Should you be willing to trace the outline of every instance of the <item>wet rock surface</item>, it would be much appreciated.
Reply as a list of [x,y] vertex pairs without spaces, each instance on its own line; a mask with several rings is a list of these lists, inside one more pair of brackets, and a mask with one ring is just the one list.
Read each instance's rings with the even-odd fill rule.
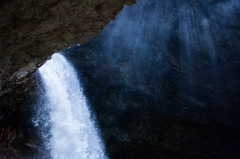
[[196,0],[177,1],[154,0],[140,2],[130,7],[125,7],[121,13],[105,28],[101,35],[85,43],[62,52],[73,65],[77,71],[93,114],[93,118],[97,120],[105,143],[107,152],[110,158],[139,158],[186,159],[190,158],[199,159],[207,158],[212,159],[216,158],[233,159],[239,158],[240,146],[240,120],[239,115],[240,111],[239,102],[240,76],[239,72],[240,66],[240,6],[239,1],[232,0],[226,1],[218,1],[210,0],[206,1]]
[[31,121],[32,114],[34,114],[33,105],[36,104],[36,99],[38,98],[39,91],[36,74],[36,69],[42,65],[47,59],[50,59],[53,53],[77,44],[85,42],[100,34],[104,26],[106,26],[110,20],[114,19],[117,14],[121,11],[124,5],[131,5],[136,1],[130,0],[114,0],[110,1],[102,0],[101,1],[87,0],[76,1],[72,0],[26,0],[22,1],[6,0],[1,0],[0,3],[0,64],[0,129],[10,125],[28,128],[32,128],[33,124]]
[[[44,141],[39,130],[35,126],[33,120],[35,119],[33,118],[38,112],[35,110],[39,107],[43,105],[37,101],[40,97],[43,90],[42,84],[38,73],[34,73],[29,77],[30,79],[27,86],[29,90],[20,94],[13,96],[7,94],[2,97],[1,103],[2,107],[0,113],[1,116],[0,121],[0,158],[7,159],[17,159],[50,158],[50,153],[46,149],[44,145]],[[44,122],[44,118],[42,122]]]
[[41,148],[41,143],[40,139],[36,137],[36,133],[33,132],[33,129],[27,128],[29,129],[13,126],[12,125],[5,128],[1,128],[0,141],[0,157],[6,159],[20,159],[41,158],[51,158],[49,152],[47,151],[42,147]]
[[[239,102],[240,76],[239,72],[240,66],[240,23],[239,2],[235,0],[204,0],[170,0],[152,0],[150,1],[143,1],[131,7],[127,7],[105,28],[101,35],[80,46],[76,46],[62,52],[75,67],[84,89],[94,118],[97,122],[106,146],[106,150],[110,158],[135,158],[190,159],[214,158],[237,159],[240,155],[240,140],[239,135],[240,131]],[[34,55],[31,56],[22,69],[14,69],[22,71],[13,80],[2,83],[0,110],[0,122],[1,128],[6,128],[13,123],[13,127],[34,128],[31,120],[32,106],[36,101],[41,91],[37,72],[32,74],[38,66]],[[5,46],[5,51],[1,52],[1,75],[6,79],[12,75],[14,71],[5,71],[19,66],[16,61],[22,62],[26,52],[30,54],[38,52],[37,57],[43,61],[53,53],[46,50],[52,47],[51,38],[46,38],[46,45],[39,50],[34,46],[24,48],[23,55],[14,57],[12,53],[6,54],[7,50],[21,50],[24,42],[15,47]],[[12,149],[1,149],[0,154],[5,157],[9,154],[20,156],[14,152],[23,145],[22,153],[31,158],[36,152],[33,145],[39,145],[30,140],[22,141]],[[61,44],[61,49],[70,46],[71,41],[65,40],[67,45]],[[7,64],[8,59],[15,60],[14,67]],[[0,1],[1,7],[12,1]],[[101,5],[96,5],[96,9],[101,10]],[[82,43],[79,39],[73,43]],[[33,136],[38,136],[37,132],[33,132]],[[26,51],[32,47],[33,51]],[[57,37],[52,39],[58,42]],[[17,83],[16,78],[21,78]],[[35,62],[31,63],[32,58]]]
[[25,88],[19,89],[19,85],[24,85],[29,80],[28,77],[45,61],[50,58],[53,53],[57,52],[80,43],[83,43],[100,34],[104,26],[106,26],[110,20],[114,19],[117,14],[121,11],[124,5],[130,5],[134,3],[134,0],[113,0],[109,1],[105,0],[98,1],[94,0],[43,0],[26,0],[22,1],[8,0],[1,0],[0,5],[0,74],[0,98],[6,94],[14,94],[18,91],[22,93],[26,91],[26,84]]

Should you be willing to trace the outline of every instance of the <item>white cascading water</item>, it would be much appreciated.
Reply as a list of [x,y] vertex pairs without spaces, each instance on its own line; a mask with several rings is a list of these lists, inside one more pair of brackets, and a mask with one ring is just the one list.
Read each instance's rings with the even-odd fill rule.
[[104,149],[93,122],[91,121],[90,117],[90,113],[87,106],[85,98],[82,92],[79,81],[73,68],[66,60],[62,55],[58,54],[54,54],[51,60],[47,61],[39,70],[41,76],[45,86],[46,93],[46,97],[49,101],[46,106],[49,110],[49,115],[50,119],[51,127],[50,131],[51,137],[48,144],[48,148],[51,154],[54,159],[103,159],[107,158],[104,154]]

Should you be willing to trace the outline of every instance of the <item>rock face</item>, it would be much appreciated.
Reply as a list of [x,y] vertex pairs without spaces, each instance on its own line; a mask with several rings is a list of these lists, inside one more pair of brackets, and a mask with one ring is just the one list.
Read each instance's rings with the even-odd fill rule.
[[82,83],[91,108],[97,120],[110,158],[135,158],[188,159],[192,158],[197,159],[207,158],[212,159],[237,159],[240,155],[240,119],[239,115],[240,89],[240,2],[236,0],[153,0],[140,2],[130,7],[125,7],[121,13],[117,16],[115,21],[111,21],[99,37],[94,38],[88,42],[62,52],[76,68]]
[[104,26],[118,14],[122,9],[124,5],[132,5],[136,0],[103,0],[99,1],[93,0],[28,0],[21,1],[9,0],[1,0],[0,5],[0,22],[1,20],[0,29],[0,97],[7,93],[13,94],[16,89],[20,84],[24,84],[26,81],[26,77],[33,72],[54,53],[60,51],[76,44],[83,43],[100,34]]
[[[17,0],[1,0],[0,3],[0,85],[0,129],[6,128],[12,124],[14,128],[20,126],[28,129],[32,123],[29,118],[34,112],[31,104],[37,99],[39,91],[37,82],[39,78],[37,73],[33,72],[48,59],[49,59],[54,52],[58,52],[71,46],[88,41],[92,38],[99,35],[110,20],[114,19],[117,14],[121,11],[124,5],[131,5],[136,1],[134,0],[54,0],[27,0],[21,1]],[[9,157],[6,154],[9,150],[3,151],[1,146],[0,149],[0,158]]]

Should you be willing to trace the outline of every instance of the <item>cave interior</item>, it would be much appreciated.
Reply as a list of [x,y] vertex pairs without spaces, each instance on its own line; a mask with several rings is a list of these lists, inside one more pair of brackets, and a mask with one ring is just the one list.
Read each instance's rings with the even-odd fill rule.
[[[137,0],[136,4],[124,6],[121,12],[114,12],[115,19],[110,21],[105,27],[101,27],[101,33],[85,40],[79,39],[79,43],[67,44],[61,48],[56,45],[53,47],[60,48],[57,53],[64,57],[74,69],[87,102],[88,108],[91,114],[90,118],[94,123],[105,148],[105,155],[112,159],[240,159],[240,153],[240,61],[240,0]],[[5,134],[1,135],[0,157],[14,158],[21,156],[25,158],[52,158],[45,145],[46,140],[51,140],[51,124],[44,126],[49,120],[49,110],[43,109],[46,101],[42,97],[46,92],[38,67],[44,66],[47,61],[52,59],[47,55],[28,55],[26,60],[42,56],[44,60],[34,70],[29,70],[25,81],[19,84],[15,83],[0,81],[3,85],[0,90],[0,128],[10,128],[20,133],[20,128],[24,134],[25,138],[13,140],[10,144],[11,149],[6,148]],[[100,14],[104,14],[104,3],[93,8]],[[22,67],[22,63],[18,62],[16,58],[10,58],[17,64],[10,68]],[[7,65],[0,70],[0,74],[9,67],[2,59],[0,66]],[[82,35],[75,35],[76,40]],[[5,57],[0,50],[0,57]],[[54,49],[50,49],[51,56]],[[32,50],[27,48],[27,52]],[[21,72],[17,76],[21,77]],[[27,143],[31,143],[30,147]]]

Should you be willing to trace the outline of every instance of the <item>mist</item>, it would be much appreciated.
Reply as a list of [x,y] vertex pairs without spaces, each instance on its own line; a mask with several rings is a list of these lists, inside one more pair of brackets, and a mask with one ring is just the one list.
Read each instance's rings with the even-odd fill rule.
[[[92,39],[88,42],[61,52],[72,64],[77,71],[83,85],[83,89],[92,112],[92,116],[96,117],[109,157],[136,158],[166,157],[171,158],[184,158],[186,151],[195,151],[188,147],[196,148],[203,157],[206,151],[212,158],[221,156],[237,156],[239,148],[237,136],[240,122],[239,96],[240,66],[240,2],[236,0],[205,1],[201,0],[151,0],[149,1],[139,1],[134,5],[125,7],[103,30],[100,36]],[[223,138],[216,137],[222,134]],[[189,158],[198,158],[193,156]]]

